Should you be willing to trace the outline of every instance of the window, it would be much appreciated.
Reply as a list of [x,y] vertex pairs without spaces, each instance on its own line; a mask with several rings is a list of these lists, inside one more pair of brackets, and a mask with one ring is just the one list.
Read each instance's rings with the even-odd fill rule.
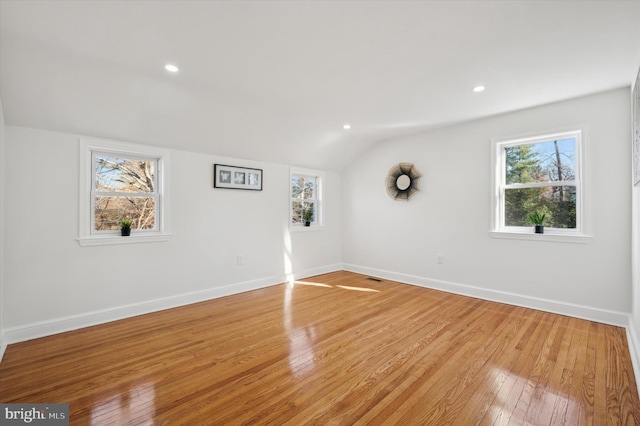
[[[164,240],[168,234],[168,193],[164,183],[168,174],[169,155],[167,150],[144,146],[109,141],[81,140],[80,147],[81,154],[80,175],[80,236],[79,241],[81,245],[125,243]],[[120,221],[123,217],[132,220],[132,238],[120,238]]]
[[304,226],[305,212],[310,212],[311,218],[311,225],[322,225],[322,176],[318,173],[311,171],[304,171],[299,170],[291,172],[291,226]]
[[495,143],[496,173],[494,231],[513,233],[532,233],[532,226],[529,221],[528,215],[535,212],[545,213],[545,232],[554,235],[580,235],[584,233],[583,191],[581,177],[581,130],[552,135]]
[[91,214],[92,224],[90,232],[97,233],[120,230],[120,219],[125,218],[132,220],[132,230],[156,231],[159,200],[157,177],[159,158],[151,157],[137,157],[124,153],[109,153],[92,151],[92,175],[91,206],[94,210]]

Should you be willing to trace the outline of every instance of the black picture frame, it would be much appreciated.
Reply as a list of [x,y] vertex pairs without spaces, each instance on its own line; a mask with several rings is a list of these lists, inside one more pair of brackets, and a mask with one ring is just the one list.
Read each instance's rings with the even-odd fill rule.
[[214,164],[214,188],[230,189],[251,190],[262,191],[263,185],[263,170],[261,169],[250,168],[219,164]]

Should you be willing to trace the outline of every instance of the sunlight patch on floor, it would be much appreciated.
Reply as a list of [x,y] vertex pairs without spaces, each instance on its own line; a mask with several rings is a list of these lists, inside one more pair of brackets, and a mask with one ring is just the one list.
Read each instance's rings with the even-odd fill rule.
[[300,285],[315,286],[320,287],[333,288],[333,286],[327,284],[321,283],[312,282],[304,281],[295,281],[294,284],[296,285]]
[[349,286],[337,285],[336,287],[348,290],[358,291],[365,292],[374,292],[378,293],[381,291],[373,289],[362,287],[353,287]]
[[300,285],[320,287],[329,288],[338,288],[346,290],[366,292],[371,292],[380,293],[380,291],[375,289],[364,287],[358,287],[339,285],[333,286],[328,284],[315,282],[305,281],[295,281],[293,285]]

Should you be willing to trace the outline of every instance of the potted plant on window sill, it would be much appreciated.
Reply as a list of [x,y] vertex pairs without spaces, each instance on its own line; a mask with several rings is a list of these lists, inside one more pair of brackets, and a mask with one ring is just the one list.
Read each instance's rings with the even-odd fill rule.
[[539,234],[543,234],[544,232],[544,223],[546,216],[546,214],[541,212],[535,211],[537,212],[530,213],[528,217],[530,223],[534,225],[534,233]]
[[310,226],[311,222],[313,219],[313,209],[305,209],[303,212],[303,218],[304,226]]
[[120,220],[121,234],[123,236],[130,236],[131,232],[131,227],[132,223],[130,219],[126,218],[124,218]]

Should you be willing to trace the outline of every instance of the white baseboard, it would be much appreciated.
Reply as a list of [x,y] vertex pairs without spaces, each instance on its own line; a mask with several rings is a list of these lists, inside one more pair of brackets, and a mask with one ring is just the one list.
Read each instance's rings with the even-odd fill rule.
[[270,277],[261,279],[243,282],[215,288],[168,297],[91,312],[10,328],[4,329],[4,337],[7,344],[15,343],[100,324],[190,304],[274,285],[283,282],[283,277]]
[[344,269],[342,264],[332,264],[334,265],[329,265],[318,267],[306,269],[295,273],[294,279],[303,279],[309,277],[343,270]]
[[627,340],[629,349],[637,387],[640,394],[640,342],[638,339],[638,334],[631,316],[629,316],[628,325],[626,329],[627,335]]
[[636,331],[630,314],[621,312],[601,309],[558,301],[481,288],[462,284],[399,273],[351,264],[343,264],[343,269],[349,271],[404,283],[492,301],[535,309],[617,326],[624,327],[626,331],[629,350],[637,388],[640,394],[640,336]]
[[0,363],[2,360],[7,347],[7,345],[4,339],[1,335],[2,334],[0,331]]
[[[636,374],[640,373],[640,343],[627,313],[597,309],[590,307],[492,290],[439,280],[388,271],[351,264],[334,264],[304,270],[291,274],[270,277],[237,283],[196,292],[189,293],[62,318],[0,330],[0,362],[8,344],[15,343],[140,315],[195,303],[279,284],[289,281],[341,270],[345,270],[452,293],[551,312],[624,327],[627,329],[629,345]],[[639,386],[640,381],[636,376]]]
[[488,289],[456,283],[389,271],[351,264],[343,264],[343,269],[349,271],[433,289],[512,305],[536,309],[544,311],[623,327],[627,327],[629,323],[628,313],[601,309],[563,302]]
[[335,264],[304,270],[288,276],[275,276],[237,283],[195,292],[188,293],[112,308],[20,326],[4,329],[0,349],[0,361],[7,345],[100,324],[186,305],[226,296],[276,285],[286,282],[290,279],[298,279],[335,271],[343,269],[341,264]]

